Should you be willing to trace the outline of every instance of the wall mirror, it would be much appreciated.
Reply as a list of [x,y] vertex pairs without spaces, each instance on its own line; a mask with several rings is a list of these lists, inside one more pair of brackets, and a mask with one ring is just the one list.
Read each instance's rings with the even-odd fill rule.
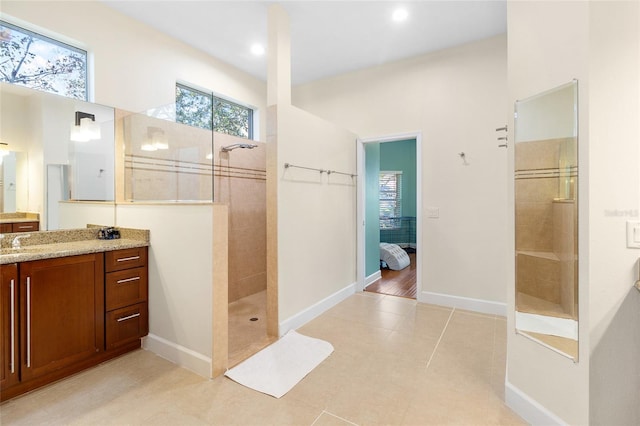
[[25,212],[38,213],[40,217],[40,230],[49,230],[82,226],[94,222],[95,218],[85,214],[92,209],[63,207],[66,201],[73,201],[78,206],[87,201],[104,203],[108,213],[100,215],[100,224],[113,225],[115,221],[115,178],[114,112],[113,108],[51,94],[5,83],[0,83],[0,140],[10,155],[3,156],[2,179],[2,213]]
[[515,230],[516,276],[515,285],[516,305],[515,321],[517,332],[577,361],[578,353],[578,161],[577,80],[515,103]]

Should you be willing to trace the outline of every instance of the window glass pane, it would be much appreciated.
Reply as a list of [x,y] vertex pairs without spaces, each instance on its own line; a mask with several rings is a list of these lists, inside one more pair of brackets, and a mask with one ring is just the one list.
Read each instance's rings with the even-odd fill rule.
[[16,84],[43,91],[58,94],[71,98],[87,100],[87,53],[82,50],[5,22],[0,20],[0,81]]
[[399,227],[400,219],[397,219],[402,216],[401,201],[402,172],[381,171],[379,175],[379,201],[380,229],[391,229]]
[[249,108],[215,96],[211,93],[202,92],[177,83],[176,88],[176,121],[185,124],[235,136],[251,139],[253,138],[253,110]]
[[251,132],[252,110],[246,107],[218,98],[214,97],[214,130],[223,133],[245,138],[252,138]]
[[176,85],[176,122],[186,124],[192,126],[210,130],[212,129],[212,117],[213,99],[211,95],[180,85]]

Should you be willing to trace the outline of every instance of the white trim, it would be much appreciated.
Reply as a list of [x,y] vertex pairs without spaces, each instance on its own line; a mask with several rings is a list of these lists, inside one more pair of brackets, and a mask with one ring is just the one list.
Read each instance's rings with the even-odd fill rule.
[[498,315],[503,316],[507,316],[507,307],[506,303],[495,302],[481,299],[477,299],[438,293],[424,291],[419,293],[418,301],[421,302],[462,309],[481,313]]
[[558,425],[563,426],[568,424],[551,412],[546,408],[509,382],[505,380],[505,401],[506,405],[519,415],[527,422],[532,425]]
[[289,318],[279,323],[279,333],[280,337],[284,335],[291,330],[295,330],[317,317],[326,311],[349,297],[355,293],[356,283],[351,284],[321,300],[313,305],[301,311]]
[[165,339],[151,333],[142,339],[142,347],[147,350],[180,366],[190,370],[199,375],[208,378],[212,378],[212,362],[211,358],[180,345]]
[[366,288],[367,287],[378,280],[381,279],[381,270],[379,270],[370,275],[365,278],[365,283],[364,287]]
[[357,174],[359,177],[357,185],[357,259],[357,274],[356,291],[363,291],[366,286],[365,267],[365,222],[364,218],[365,208],[365,178],[359,178],[365,176],[365,152],[364,145],[367,143],[378,143],[399,141],[411,139],[416,139],[416,243],[415,248],[418,254],[416,257],[416,279],[417,293],[420,294],[422,289],[422,264],[421,260],[422,246],[422,219],[423,215],[422,196],[422,183],[423,179],[422,160],[422,132],[418,131],[376,137],[358,138],[356,142],[357,164]]

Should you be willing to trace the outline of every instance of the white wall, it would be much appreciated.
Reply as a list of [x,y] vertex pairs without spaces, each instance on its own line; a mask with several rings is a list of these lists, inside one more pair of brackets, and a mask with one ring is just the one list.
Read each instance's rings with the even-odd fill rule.
[[[639,251],[625,248],[625,221],[638,218],[640,200],[640,174],[638,166],[640,155],[640,131],[638,121],[640,113],[640,6],[638,2],[550,2],[510,2],[508,8],[509,66],[509,85],[511,101],[543,91],[577,77],[579,84],[579,314],[579,362],[575,363],[511,332],[508,337],[508,370],[507,399],[509,404],[533,423],[603,424],[634,425],[640,423],[640,410],[636,392],[640,387],[640,328],[640,294],[633,288]],[[513,309],[513,288],[509,289],[510,313]],[[513,327],[513,317],[509,315],[509,328]],[[513,268],[510,268],[510,281],[513,282]]]
[[[440,212],[440,219],[423,219],[423,252],[418,254],[423,265],[422,300],[456,305],[465,298],[473,298],[475,308],[504,313],[506,298],[506,267],[504,255],[508,243],[506,225],[506,150],[498,147],[496,128],[504,126],[507,120],[506,51],[506,36],[498,37],[426,55],[295,87],[293,91],[293,104],[346,128],[366,139],[393,134],[422,131],[423,137],[422,157],[419,161],[423,171],[423,205],[417,208],[438,207]],[[465,152],[468,165],[463,164],[458,152]]]
[[211,369],[212,343],[212,311],[213,213],[212,204],[195,205],[138,204],[116,205],[116,226],[150,230],[149,267],[149,335],[145,340],[145,347],[178,364],[186,367],[205,377],[209,376]]
[[[511,107],[518,100],[540,93],[575,79],[579,81],[579,104],[578,108],[579,136],[578,146],[579,156],[579,285],[580,339],[579,356],[580,362],[576,363],[534,342],[514,333],[514,248],[511,244],[504,260],[509,266],[509,281],[507,403],[532,423],[541,422],[540,418],[527,417],[520,407],[511,398],[514,389],[523,393],[531,404],[535,401],[545,407],[545,414],[554,420],[560,419],[570,424],[588,424],[588,317],[586,313],[588,294],[588,244],[588,151],[588,79],[587,60],[588,38],[588,2],[508,2],[508,32],[509,94]],[[513,242],[513,157],[512,152],[509,159],[509,217],[508,228]]]
[[[70,41],[89,51],[93,58],[95,96],[92,100],[98,103],[136,112],[175,103],[175,81],[188,82],[257,108],[259,116],[265,114],[266,94],[266,84],[243,72],[194,48],[169,37],[139,22],[120,14],[97,1],[2,1],[2,17],[18,24],[26,22],[52,37],[61,36],[64,41]],[[258,137],[265,141],[265,130],[263,125]],[[224,39],[209,41],[224,43]]]
[[277,163],[278,185],[278,272],[279,316],[281,324],[320,301],[354,284],[356,280],[355,220],[356,216],[356,179],[347,176],[293,168],[285,169],[283,163],[355,174],[356,135],[297,108],[289,106],[278,106],[278,159]]
[[640,405],[638,395],[640,384],[640,294],[633,286],[638,275],[636,262],[640,256],[640,250],[626,248],[625,231],[627,220],[640,220],[640,64],[640,3],[636,1],[620,2],[595,2],[590,3],[589,150],[589,216],[590,230],[589,277],[590,383],[590,424],[640,425]]

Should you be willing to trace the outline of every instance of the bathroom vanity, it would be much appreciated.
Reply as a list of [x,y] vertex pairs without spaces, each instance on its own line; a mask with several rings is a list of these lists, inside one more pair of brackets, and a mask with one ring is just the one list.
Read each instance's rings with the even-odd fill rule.
[[148,261],[149,232],[139,230],[121,230],[122,238],[111,240],[97,240],[98,228],[40,232],[31,233],[28,238],[21,238],[21,248],[13,248],[11,244],[17,234],[5,234],[1,242],[0,264],[1,350],[0,400],[5,400],[29,391],[140,347],[142,337],[148,333]]
[[31,232],[39,230],[39,213],[32,213],[16,212],[14,213],[0,213],[0,234],[22,232]]

